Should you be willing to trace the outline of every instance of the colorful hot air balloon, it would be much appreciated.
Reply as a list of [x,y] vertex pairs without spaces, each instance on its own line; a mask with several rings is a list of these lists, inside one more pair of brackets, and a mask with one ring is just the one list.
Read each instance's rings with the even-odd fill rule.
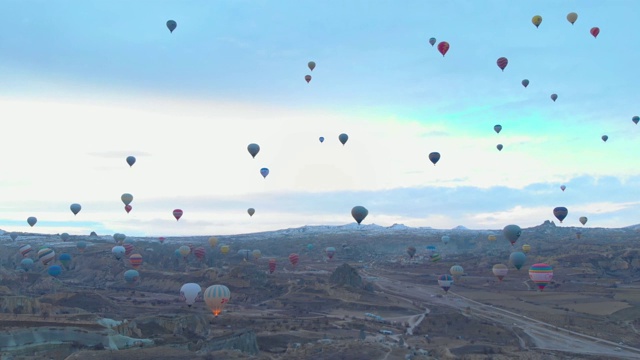
[[32,228],[37,222],[37,218],[32,216],[33,217],[28,217],[27,222]]
[[138,271],[136,270],[131,269],[126,271],[125,270],[124,277],[125,281],[129,284],[132,285],[136,283],[139,279],[140,276]]
[[598,27],[594,27],[590,29],[590,33],[594,38],[598,38],[597,37],[600,32],[600,29]]
[[497,146],[496,144],[496,148],[500,151],[503,149],[503,145],[502,144],[498,144]]
[[577,13],[573,12],[572,12],[568,14],[566,18],[572,25],[577,21],[578,15]]
[[443,57],[445,56],[448,51],[450,47],[449,43],[445,41],[441,42],[440,42],[437,47],[439,52],[441,53]]
[[512,225],[508,225],[503,228],[503,234],[512,245],[516,242],[521,235],[521,228],[517,225],[516,225],[510,224]]
[[308,67],[312,72],[315,69],[316,65],[317,64],[313,61],[309,61],[311,62],[308,62]]
[[556,99],[557,101],[558,95],[554,93],[554,95],[553,93],[550,97],[555,103]]
[[349,136],[345,133],[341,133],[338,138],[340,142],[341,142],[343,146],[345,145],[349,138]]
[[560,222],[561,224],[568,214],[568,211],[566,207],[557,207],[553,209],[553,214]]
[[437,39],[433,37],[429,39],[429,44],[432,46],[434,46],[437,40],[435,40]]
[[518,270],[523,266],[526,261],[526,255],[522,252],[512,252],[510,255],[509,260],[512,265]]
[[253,216],[254,212],[255,214],[255,209],[253,208],[248,208],[248,210],[247,211],[250,216]]
[[527,79],[523,79],[521,82],[521,83],[523,86],[523,87],[527,88],[527,87],[529,84],[529,80]]
[[453,284],[454,280],[452,276],[447,274],[444,274],[438,277],[438,285],[447,293],[450,288]]
[[293,267],[295,267],[297,264],[299,260],[299,255],[295,253],[293,253],[289,255],[289,260]]
[[428,246],[426,246],[427,256],[431,257],[436,251],[436,246],[430,245]]
[[268,168],[265,167],[260,169],[260,173],[263,177],[264,178],[266,179],[267,175],[268,177],[269,172],[270,172]]
[[178,248],[178,251],[182,257],[186,259],[187,256],[191,253],[191,249],[190,247],[186,245],[183,245]]
[[76,215],[78,214],[81,209],[81,205],[77,203],[74,203],[70,205],[70,209],[73,214]]
[[115,235],[114,233],[114,238],[116,241],[117,242],[121,244],[126,240],[126,235],[121,233],[116,233]]
[[536,15],[534,16],[533,17],[531,21],[535,25],[537,29],[538,28],[542,21],[542,17],[540,15]]
[[560,187],[563,192],[566,190],[566,186],[565,185],[561,185]]
[[608,136],[606,135],[604,135],[600,138],[605,142],[608,140]]
[[438,253],[433,253],[430,257],[431,262],[437,262],[441,260],[442,258],[440,254]]
[[407,252],[411,259],[412,258],[413,258],[416,252],[416,248],[412,246],[410,246],[407,248]]
[[181,218],[183,214],[183,210],[179,209],[174,209],[173,211],[173,215],[177,221]]
[[637,125],[640,121],[640,116],[633,116],[632,119],[633,122]]
[[172,20],[168,20],[166,23],[167,28],[169,29],[171,33],[176,29],[177,25],[176,21]]
[[190,308],[202,295],[202,290],[199,284],[193,283],[187,283],[183,284],[180,290],[180,300],[185,302]]
[[545,263],[539,263],[532,265],[529,269],[529,276],[531,280],[535,283],[542,292],[548,283],[552,281],[553,275],[553,270],[551,266]]
[[42,265],[46,266],[52,262],[54,260],[55,256],[55,251],[49,248],[43,248],[38,251],[37,255],[38,259],[42,264]]
[[259,145],[255,143],[252,143],[247,146],[248,153],[249,152],[253,159],[258,154],[260,150],[260,146]]
[[496,235],[490,234],[492,235],[488,235],[488,241],[489,241],[493,242],[497,240],[497,239]]
[[68,266],[72,259],[71,255],[67,253],[64,253],[59,256],[59,260],[65,268],[66,269],[68,269]]
[[252,254],[253,258],[256,260],[260,259],[262,255],[261,251],[258,249],[254,249],[251,254]]
[[495,264],[492,269],[493,274],[500,280],[498,281],[502,281],[504,277],[508,274],[508,268],[506,265],[502,264]]
[[493,129],[494,129],[495,132],[499,134],[501,132],[502,128],[502,126],[498,124],[499,125],[495,125]]
[[31,245],[27,244],[22,246],[21,246],[19,250],[20,254],[24,257],[26,257],[28,253],[32,251],[32,249]]
[[269,271],[271,273],[275,272],[277,263],[275,258],[271,258],[268,263]]
[[454,281],[464,274],[464,269],[459,265],[453,265],[450,269],[450,274],[454,277]]
[[119,246],[114,246],[112,249],[112,253],[115,257],[118,261],[119,260],[125,255],[126,249],[122,246],[117,245]]
[[587,223],[588,219],[587,217],[583,216],[582,216],[579,218],[579,222],[583,225],[585,225]]
[[323,143],[324,142],[324,138],[325,137],[321,136],[319,138],[320,143]]
[[328,258],[331,260],[335,254],[336,250],[335,247],[327,247],[325,250],[325,252]]
[[429,160],[433,163],[434,167],[439,160],[441,156],[439,152],[431,152],[428,156]]
[[527,244],[523,244],[525,245],[522,245],[522,250],[525,254],[529,252],[531,248],[531,246]]
[[450,236],[446,235],[445,235],[441,237],[441,240],[445,245],[449,243],[450,239]]
[[125,256],[128,256],[132,254],[134,249],[134,246],[132,244],[128,243],[124,243],[122,246],[125,248]]
[[307,83],[311,83],[310,82],[312,78],[312,76],[310,75],[305,75],[305,77],[304,78]]
[[503,71],[505,71],[504,70],[508,64],[508,59],[505,57],[499,57],[496,62],[498,67]]
[[143,258],[142,255],[138,254],[132,254],[129,258],[130,265],[135,269],[137,269],[141,266],[143,262]]
[[198,261],[204,261],[206,255],[206,251],[204,247],[198,247],[193,250],[194,255]]
[[230,250],[230,246],[228,245],[221,245],[220,250],[220,252],[224,255],[226,255]]
[[230,299],[230,290],[226,286],[222,285],[212,285],[206,289],[203,296],[206,303],[216,317],[220,314]]
[[368,214],[368,210],[365,207],[361,206],[356,206],[352,208],[351,213],[352,216],[358,224],[362,224],[360,223],[366,218]]

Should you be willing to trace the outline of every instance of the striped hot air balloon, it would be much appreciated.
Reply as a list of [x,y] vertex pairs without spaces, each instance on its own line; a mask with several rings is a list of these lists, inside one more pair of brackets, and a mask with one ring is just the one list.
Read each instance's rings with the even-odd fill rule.
[[299,261],[299,255],[295,253],[293,253],[289,255],[289,260],[293,267],[295,267]]
[[270,274],[271,273],[275,272],[277,263],[275,258],[270,258],[268,265]]
[[125,256],[128,256],[133,253],[134,247],[132,244],[129,243],[125,243],[121,246],[123,246],[125,250]]
[[28,253],[29,253],[33,250],[32,249],[31,245],[28,244],[21,246],[19,250],[20,254],[24,257],[26,257]]
[[43,248],[38,251],[38,258],[41,263],[45,266],[49,265],[54,259],[55,257],[55,251],[49,248]]
[[504,277],[508,274],[508,268],[506,265],[502,264],[495,264],[492,269],[493,274],[500,280],[498,281],[502,281]]
[[206,255],[206,251],[204,247],[198,247],[193,250],[194,256],[195,256],[197,260],[202,261],[204,260]]
[[447,293],[450,288],[453,284],[454,280],[452,276],[447,274],[442,274],[444,275],[439,276],[438,281],[439,286]]
[[138,254],[133,254],[129,257],[129,261],[131,265],[134,269],[138,269],[142,264],[143,263],[143,259],[142,255]]
[[551,266],[545,263],[538,263],[533,265],[529,269],[529,276],[532,281],[536,284],[541,291],[550,283],[553,277],[553,270]]
[[216,318],[221,312],[230,299],[230,290],[226,286],[222,285],[212,285],[205,290],[203,297],[205,302],[209,307]]

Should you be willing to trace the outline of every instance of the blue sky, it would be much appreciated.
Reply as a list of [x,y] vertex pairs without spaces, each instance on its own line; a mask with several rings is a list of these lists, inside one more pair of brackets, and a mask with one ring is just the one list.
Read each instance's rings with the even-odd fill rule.
[[[569,207],[568,225],[576,225],[579,216],[588,216],[588,226],[620,227],[637,223],[640,170],[636,168],[640,129],[630,118],[640,114],[637,88],[640,33],[631,31],[640,3],[633,1],[430,1],[134,1],[114,1],[7,1],[4,5],[4,29],[0,36],[0,114],[4,123],[2,150],[0,229],[81,234],[122,232],[132,235],[227,234],[268,230],[310,224],[343,224],[351,221],[350,207],[364,204],[371,212],[365,223],[388,225],[398,222],[413,226],[499,228],[511,222],[530,227],[551,218],[554,206]],[[126,215],[119,198],[124,191],[134,194],[133,211]],[[444,58],[428,42],[431,36],[452,46]],[[261,153],[253,160],[245,150],[250,141],[261,144]],[[427,154],[438,150],[443,157],[435,167],[428,162]],[[172,208],[182,208],[186,213],[178,223],[171,217]],[[75,218],[67,208],[74,201],[84,208]],[[503,73],[495,63],[502,55],[510,60]],[[345,147],[338,143],[337,136],[344,131],[351,137]],[[171,18],[179,24],[171,35],[164,24]],[[28,216],[37,216],[40,222],[32,229],[25,223]],[[134,154],[139,161],[130,169],[123,158]],[[572,10],[580,16],[573,26],[565,18]],[[530,19],[541,14],[543,22],[537,30]],[[268,166],[272,173],[264,180],[257,171]],[[596,40],[588,32],[593,25],[602,30]],[[256,207],[256,215],[249,219],[245,208]],[[311,59],[318,64],[312,73],[306,66]],[[504,126],[500,135],[492,131],[495,123]],[[531,81],[526,89],[519,83],[525,78]],[[306,74],[314,76],[309,85],[303,80]]]

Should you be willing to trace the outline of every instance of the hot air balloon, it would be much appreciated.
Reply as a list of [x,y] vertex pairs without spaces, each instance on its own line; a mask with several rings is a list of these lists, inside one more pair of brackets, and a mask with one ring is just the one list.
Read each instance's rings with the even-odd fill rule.
[[336,250],[335,247],[327,247],[325,250],[325,252],[328,258],[331,260],[335,254]]
[[502,126],[498,124],[499,125],[495,125],[493,129],[494,129],[495,132],[499,134],[501,132],[502,128]]
[[249,152],[253,159],[258,154],[260,150],[260,146],[259,145],[255,143],[252,143],[247,146],[248,153]]
[[531,246],[527,244],[523,244],[525,245],[522,245],[522,250],[525,254],[529,252],[531,248]]
[[66,269],[68,270],[68,266],[72,259],[71,255],[67,253],[64,253],[59,256],[59,260],[65,268]]
[[125,207],[124,208],[127,213],[130,213],[131,209],[132,211],[132,206],[130,205],[125,205]]
[[342,144],[344,146],[348,140],[349,136],[345,133],[341,133],[338,138],[339,140]]
[[183,210],[179,209],[174,209],[173,211],[173,215],[177,221],[181,218],[183,214]]
[[534,16],[533,17],[531,21],[535,25],[537,29],[538,28],[542,21],[542,17],[540,15],[536,15]]
[[496,235],[490,234],[492,235],[488,235],[488,241],[492,241],[491,242],[498,240],[497,239]]
[[314,245],[310,243],[308,244],[307,245],[307,250],[309,251],[313,250],[314,246]]
[[366,218],[368,214],[368,210],[365,207],[361,206],[356,206],[352,208],[351,213],[352,216],[358,224],[362,224],[360,223]]
[[131,269],[126,271],[125,270],[124,277],[125,281],[129,284],[133,285],[134,284],[138,281],[140,276],[138,271],[136,270]]
[[134,249],[134,246],[132,244],[128,243],[125,243],[122,245],[125,249],[125,256],[127,256],[131,255]]
[[165,240],[165,237],[159,237],[158,240],[161,244],[163,244]]
[[10,233],[9,235],[12,240],[12,241],[16,241],[16,240],[18,236],[18,234],[14,232]]
[[563,192],[565,191],[566,187],[565,185],[561,185],[560,187]]
[[28,253],[32,251],[32,249],[31,245],[27,244],[22,246],[21,246],[19,250],[20,254],[24,257],[26,257]]
[[86,249],[87,245],[86,242],[82,241],[78,241],[76,244],[76,248],[81,252],[82,252]]
[[309,61],[311,62],[308,62],[308,67],[312,72],[315,69],[316,65],[317,64],[313,61]]
[[254,249],[251,254],[252,254],[253,258],[256,260],[260,259],[262,255],[261,251],[258,249]]
[[204,260],[206,255],[206,251],[204,247],[198,247],[193,250],[194,255],[198,261],[202,261]]
[[230,290],[226,286],[222,285],[212,285],[205,290],[204,295],[204,299],[206,303],[209,307],[213,313],[216,318],[221,312],[230,299]]
[[526,261],[526,255],[522,252],[512,252],[510,255],[509,260],[512,265],[518,270],[523,266]]
[[429,160],[433,163],[434,167],[439,160],[440,158],[441,157],[439,152],[431,152],[428,156]]
[[577,239],[581,239],[582,232],[579,230],[577,231],[576,232],[576,237]]
[[432,46],[434,46],[436,42],[436,38],[433,37],[429,39],[429,44]]
[[137,159],[133,156],[128,156],[126,159],[127,164],[131,167],[135,164],[136,160]]
[[224,255],[226,255],[230,250],[230,246],[228,245],[222,245],[220,248],[220,252]]
[[506,276],[508,272],[508,268],[506,265],[502,264],[495,264],[492,269],[493,274],[500,280],[498,281],[502,281],[505,276]]
[[499,57],[496,62],[498,67],[503,71],[505,71],[504,70],[508,64],[508,59],[505,57]]
[[49,248],[43,248],[38,251],[37,255],[38,259],[42,264],[42,265],[46,266],[54,260],[55,256],[55,251]]
[[632,119],[633,122],[637,125],[640,121],[640,116],[633,116]]
[[545,263],[539,263],[532,265],[529,269],[529,276],[531,280],[535,283],[542,292],[548,283],[552,281],[553,275],[553,270],[551,266]]
[[114,246],[112,249],[112,253],[115,257],[118,261],[119,260],[124,256],[126,251],[124,247],[117,245],[119,246]]
[[598,27],[594,27],[590,29],[590,33],[594,38],[598,38],[597,37],[600,32],[600,29]]
[[58,277],[62,272],[62,268],[58,265],[52,265],[48,270],[48,274],[54,277]]
[[180,292],[180,300],[185,302],[190,308],[202,295],[202,290],[199,284],[193,283],[186,283],[181,286]]
[[191,253],[191,249],[189,246],[183,245],[179,247],[178,250],[182,257],[186,259],[187,256]]
[[454,281],[453,277],[450,275],[444,274],[438,277],[438,285],[447,293],[451,286],[453,285]]
[[115,235],[114,233],[114,238],[116,241],[117,242],[121,244],[126,240],[126,235],[121,233],[116,233]]
[[578,17],[577,13],[573,12],[572,12],[568,14],[566,18],[572,25],[576,22]]
[[312,78],[312,76],[310,75],[305,75],[305,77],[304,78],[307,83],[311,83],[310,82]]
[[553,214],[560,222],[561,224],[568,214],[568,211],[566,207],[557,207],[553,209]]
[[299,260],[299,255],[295,253],[291,253],[289,256],[289,260],[293,267],[295,267],[297,264]]
[[450,47],[449,43],[445,41],[441,42],[440,42],[437,47],[439,52],[441,53],[443,57],[445,56],[448,51]]
[[606,135],[604,135],[600,138],[605,142],[608,140],[608,136]]
[[20,263],[21,268],[26,271],[28,271],[33,268],[34,263],[32,259],[30,258],[23,258]]
[[319,138],[320,143],[323,143],[324,142],[324,138],[325,137],[321,136]]
[[503,234],[512,245],[516,242],[521,235],[521,228],[517,225],[515,225],[511,224],[513,225],[508,225],[503,228]]
[[413,255],[414,256],[416,252],[416,248],[412,246],[410,246],[407,248],[407,252],[411,259],[412,257],[413,259]]
[[260,173],[266,180],[266,178],[269,173],[269,169],[267,168],[262,168],[260,169]]
[[435,253],[436,251],[436,246],[430,245],[428,246],[426,246],[427,256],[429,256],[429,257]]
[[65,242],[69,239],[70,235],[69,234],[65,232],[64,234],[63,232],[60,236],[63,241],[64,242]]
[[169,29],[171,33],[176,29],[177,25],[177,23],[173,20],[168,20],[166,23],[167,28]]
[[142,255],[138,254],[132,254],[129,258],[130,265],[135,269],[137,269],[141,266],[143,262],[143,258]]
[[441,240],[445,245],[449,243],[450,239],[450,236],[446,235],[445,235],[441,237]]
[[521,82],[521,84],[524,85],[522,86],[526,88],[529,84],[529,80],[527,79],[523,79]]
[[557,101],[558,95],[554,93],[554,95],[553,93],[550,97],[555,103],[556,99]]
[[440,254],[438,253],[433,253],[430,257],[431,262],[437,262],[441,260],[442,258]]
[[125,205],[129,205],[132,201],[133,200],[133,196],[132,195],[128,193],[125,193],[121,195],[121,200]]
[[74,203],[70,205],[70,209],[73,214],[76,215],[81,209],[81,205],[76,203]]
[[216,247],[218,243],[218,239],[214,236],[213,236],[208,239],[208,242],[211,248],[215,248]]
[[457,279],[464,274],[464,269],[459,265],[453,265],[450,269],[450,274],[453,276],[454,280],[458,280]]
[[248,210],[247,211],[250,216],[253,216],[254,212],[255,214],[255,209],[253,208],[248,208]]
[[496,144],[496,148],[500,151],[503,149],[503,145],[502,144],[498,144],[497,146]]
[[268,263],[269,271],[271,273],[273,273],[276,269],[276,267],[277,263],[275,258],[271,258]]
[[587,223],[588,219],[587,217],[583,216],[582,215],[579,219],[580,223],[583,225],[585,225]]
[[32,216],[33,217],[28,217],[27,222],[32,228],[37,222],[37,218]]

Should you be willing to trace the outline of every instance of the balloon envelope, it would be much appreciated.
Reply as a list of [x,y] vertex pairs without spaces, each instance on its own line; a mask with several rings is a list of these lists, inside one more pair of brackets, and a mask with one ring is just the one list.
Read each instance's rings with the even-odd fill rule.
[[322,144],[324,141],[324,137],[320,136],[322,137],[319,137],[319,140]]
[[132,201],[133,200],[133,196],[132,195],[128,193],[125,193],[121,195],[121,200],[125,205],[129,205]]
[[55,277],[59,276],[62,272],[62,268],[58,265],[52,265],[48,270],[48,274],[54,277]]
[[27,222],[32,228],[37,222],[37,218],[35,217],[28,217]]
[[503,145],[501,144],[499,144],[495,147],[500,151],[503,149]]
[[212,285],[205,290],[204,295],[204,300],[211,310],[216,317],[218,316],[230,299],[230,290],[226,286],[222,285]]
[[255,214],[255,209],[253,208],[248,208],[248,210],[247,211],[250,216],[253,216],[254,212]]
[[503,71],[505,71],[504,70],[508,64],[508,59],[505,57],[499,57],[496,62],[498,67]]
[[311,62],[308,62],[308,67],[312,72],[315,69],[316,65],[317,64],[313,61],[309,61]]
[[343,144],[341,145],[345,145],[348,140],[349,137],[348,136],[346,133],[343,133],[339,135],[339,141]]
[[494,131],[497,133],[500,133],[502,129],[502,126],[498,124],[499,125],[495,125],[494,127]]
[[561,224],[568,214],[568,209],[565,207],[557,207],[553,209],[553,214],[560,222]]
[[608,140],[608,136],[606,135],[604,135],[600,138],[605,142]]
[[545,288],[548,283],[552,281],[553,275],[553,270],[551,266],[545,263],[539,263],[532,265],[529,269],[529,276],[531,280],[535,283],[541,291]]
[[128,156],[126,159],[127,164],[131,167],[135,164],[136,160],[137,159],[133,156]]
[[439,160],[440,158],[441,157],[439,152],[431,152],[428,156],[429,160],[434,164],[434,167]]
[[512,225],[508,225],[503,228],[503,234],[512,245],[516,242],[521,235],[521,229],[518,225],[510,224]]
[[198,297],[202,296],[202,290],[199,284],[193,283],[187,283],[181,286],[180,293],[180,299],[185,302],[189,307],[194,304]]
[[572,12],[568,14],[566,18],[572,25],[577,21],[578,15],[577,13],[573,12]]
[[502,264],[495,264],[492,269],[493,274],[501,281],[508,273],[508,268],[506,265]]
[[638,122],[640,122],[640,116],[634,116],[633,115],[632,120],[637,126]]
[[352,208],[351,213],[352,216],[356,221],[359,225],[365,219],[368,214],[368,210],[365,207],[361,206],[356,206]]
[[579,219],[580,223],[583,225],[585,225],[587,223],[588,219],[587,217],[583,216],[582,215]]
[[248,153],[249,152],[253,159],[258,154],[260,150],[260,146],[259,145],[255,143],[252,143],[247,146]]
[[448,292],[448,291],[453,284],[454,280],[452,276],[447,274],[446,274],[439,276],[438,281],[439,286],[446,292]]
[[139,272],[136,270],[127,270],[124,274],[125,281],[130,284],[133,284],[139,280]]
[[450,47],[449,43],[445,41],[441,42],[440,42],[437,47],[439,52],[440,52],[443,56],[444,57],[448,51]]
[[526,88],[529,84],[529,80],[527,79],[523,79],[521,83],[523,86],[524,87]]
[[177,221],[181,218],[183,214],[183,210],[179,209],[174,209],[173,211],[173,215]]
[[534,16],[533,17],[531,21],[535,25],[537,29],[538,28],[542,21],[542,17],[540,15],[536,15]]
[[429,44],[432,46],[434,46],[437,40],[435,40],[437,39],[433,37],[429,39]]
[[70,205],[70,209],[73,214],[76,215],[81,209],[81,205],[76,203],[74,203]]
[[590,33],[594,38],[598,38],[597,37],[600,32],[600,29],[598,27],[594,27],[590,29]]
[[268,168],[262,168],[260,169],[260,173],[265,179],[268,176],[269,172],[270,172]]
[[176,29],[177,25],[177,23],[173,20],[168,20],[166,23],[167,28],[169,29],[171,33]]
[[305,75],[305,78],[304,78],[307,83],[308,83],[310,82],[312,78],[311,75]]
[[522,252],[513,252],[510,254],[510,258],[509,258],[511,263],[515,268],[519,270],[524,264],[526,261],[526,255]]
[[558,95],[554,93],[554,95],[553,93],[550,97],[555,103],[556,99],[557,101]]

